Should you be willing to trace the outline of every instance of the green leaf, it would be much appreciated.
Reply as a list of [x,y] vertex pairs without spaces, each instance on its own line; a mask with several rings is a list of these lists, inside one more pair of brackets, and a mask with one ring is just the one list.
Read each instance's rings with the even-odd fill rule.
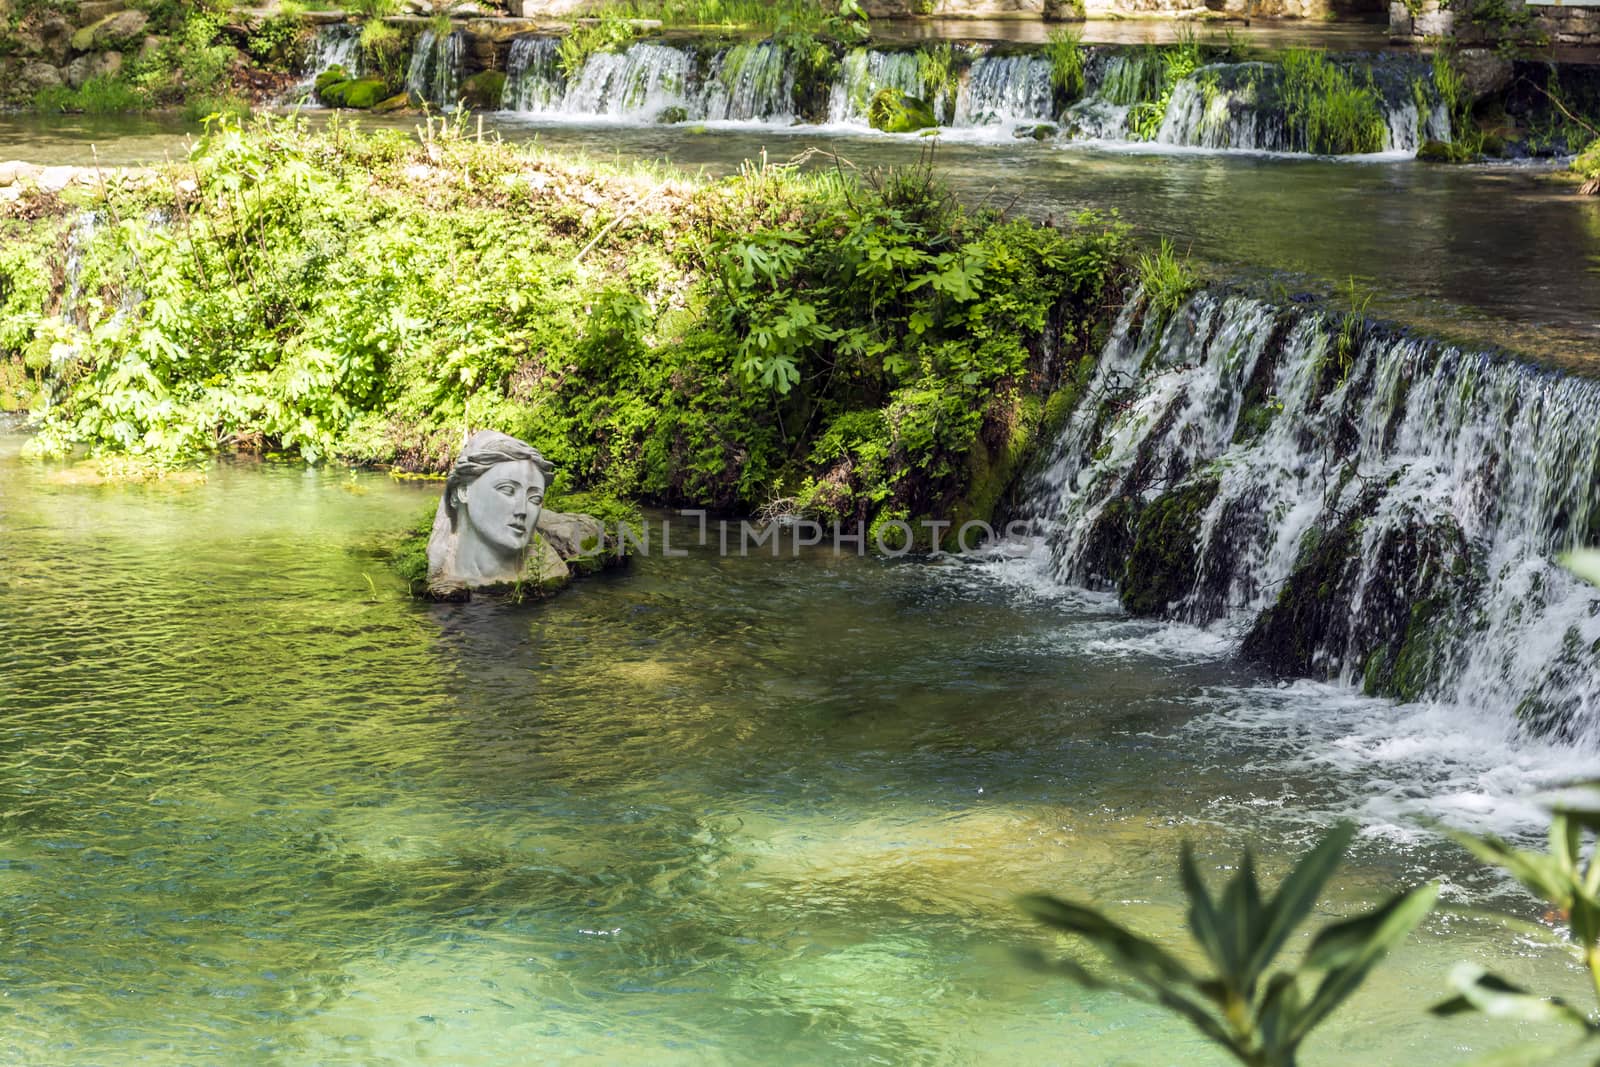
[[1285,1063],[1291,1061],[1293,1050],[1298,1041],[1295,1035],[1295,1025],[1303,1007],[1303,997],[1297,974],[1280,972],[1271,978],[1257,1014],[1263,1046],[1270,1052],[1279,1053]]
[[1600,585],[1600,549],[1586,548],[1571,551],[1558,556],[1557,561],[1575,575],[1594,585]]
[[1393,897],[1373,912],[1324,928],[1314,941],[1301,969],[1326,969],[1327,973],[1308,1003],[1294,1028],[1294,1042],[1301,1040],[1357,989],[1370,970],[1396,944],[1405,938],[1432,908],[1439,891],[1438,884],[1431,883]]
[[1450,832],[1449,836],[1485,862],[1503,868],[1536,895],[1561,908],[1569,907],[1571,896],[1571,883],[1562,873],[1560,861],[1554,855],[1518,850],[1493,835],[1481,837],[1458,832]]
[[1056,929],[1088,939],[1131,976],[1156,986],[1164,983],[1193,984],[1196,978],[1182,963],[1154,943],[1142,938],[1093,909],[1041,894],[1029,894],[1019,901],[1021,907],[1039,921]]
[[1524,1022],[1546,1023],[1555,1022],[1578,1026],[1586,1031],[1595,1029],[1584,1014],[1557,998],[1541,998],[1472,963],[1460,963],[1452,970],[1449,982],[1458,995],[1430,1008],[1432,1014],[1446,1017],[1469,1012],[1479,1012],[1491,1017]]
[[1182,846],[1180,857],[1180,876],[1185,893],[1189,900],[1188,920],[1192,935],[1206,953],[1215,968],[1225,972],[1226,951],[1222,940],[1215,906],[1195,863],[1192,844],[1186,840]]
[[1266,922],[1246,971],[1252,981],[1258,979],[1281,949],[1291,932],[1309,916],[1326,883],[1338,866],[1354,835],[1355,826],[1347,821],[1332,828],[1313,849],[1304,855],[1281,884],[1266,910]]
[[1247,970],[1265,922],[1252,853],[1247,849],[1234,876],[1224,891],[1218,909],[1219,930],[1225,953],[1227,976],[1237,990],[1247,997],[1253,995],[1253,981]]

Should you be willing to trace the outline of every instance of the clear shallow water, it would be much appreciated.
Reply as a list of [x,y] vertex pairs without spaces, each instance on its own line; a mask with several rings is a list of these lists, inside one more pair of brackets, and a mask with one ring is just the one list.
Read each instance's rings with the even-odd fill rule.
[[[1251,278],[1283,295],[1342,286],[1352,280],[1373,298],[1369,311],[1478,344],[1501,344],[1539,359],[1593,373],[1600,336],[1600,198],[1577,197],[1570,186],[1550,181],[1539,166],[1438,167],[1407,161],[1336,161],[1180,150],[1162,151],[1050,146],[985,135],[989,141],[944,137],[935,157],[941,171],[966,202],[1000,206],[1038,218],[1063,218],[1085,209],[1116,211],[1146,237],[1169,236],[1177,247],[1216,265],[1221,276]],[[534,122],[504,114],[487,118],[485,127],[506,137],[628,162],[666,160],[688,170],[722,176],[765,151],[774,162],[820,147],[862,168],[911,163],[927,146],[927,140],[813,128],[719,127],[696,129]],[[92,144],[106,165],[145,163],[184,154],[185,128],[160,119],[72,120],[0,116],[0,157],[17,154],[38,162],[90,164]],[[388,124],[410,130],[417,120],[403,117]],[[813,158],[811,166],[833,165],[830,158]]]
[[[1454,898],[1530,909],[1414,827],[1413,813],[1443,813],[1469,795],[1483,824],[1526,834],[1536,825],[1514,798],[1570,772],[1576,754],[1517,741],[1487,726],[1356,699],[1326,687],[1273,687],[1232,664],[1214,634],[1129,622],[1104,600],[1042,586],[1028,560],[938,565],[847,559],[650,559],[536,607],[416,604],[361,546],[415,517],[432,492],[369,475],[240,464],[217,467],[202,484],[96,487],[67,469],[19,460],[19,437],[0,435],[0,1027],[0,1059],[31,1063],[1060,1063],[1216,1063],[1186,1030],[1136,1005],[1041,981],[1016,969],[1006,950],[1039,937],[1010,905],[1014,893],[1040,887],[1111,904],[1132,924],[1181,944],[1181,909],[1173,878],[1178,840],[1193,836],[1209,866],[1253,843],[1271,872],[1332,816],[1355,811],[1369,831],[1331,893],[1330,914],[1358,906],[1397,881],[1444,877]],[[1541,988],[1582,995],[1579,977],[1556,949],[1474,917],[1433,919],[1306,1055],[1308,1064],[1397,1062],[1420,1053],[1450,1063],[1509,1035],[1497,1028],[1425,1017],[1454,961],[1473,958]],[[1371,751],[1385,741],[1433,751],[1407,764]],[[1458,799],[1428,799],[1442,781]]]

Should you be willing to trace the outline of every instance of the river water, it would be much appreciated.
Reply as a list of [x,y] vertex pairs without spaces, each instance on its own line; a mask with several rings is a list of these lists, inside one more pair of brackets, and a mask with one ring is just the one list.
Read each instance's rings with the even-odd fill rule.
[[[1600,198],[1577,197],[1570,186],[1549,181],[1547,165],[1439,167],[1402,160],[1339,161],[1219,152],[1048,145],[973,135],[942,138],[934,156],[941,173],[966,202],[1061,219],[1082,210],[1116,211],[1147,238],[1167,237],[1225,277],[1249,279],[1277,298],[1355,285],[1373,312],[1480,345],[1504,345],[1535,359],[1591,372],[1600,334]],[[717,126],[695,128],[540,122],[501,113],[484,120],[488,133],[621,162],[666,161],[695,172],[721,176],[763,153],[777,163],[818,147],[861,169],[910,164],[929,148],[927,138],[877,136],[843,129]],[[37,162],[120,165],[183,157],[188,130],[168,120],[0,116],[0,156],[19,155]],[[833,166],[832,157],[812,156],[808,166]],[[417,121],[406,117],[387,124],[409,130]]]
[[[1226,643],[1201,631],[1128,621],[1108,599],[1049,585],[1024,559],[898,561],[832,557],[651,556],[536,606],[418,604],[366,546],[426,509],[434,490],[373,474],[234,462],[178,483],[103,485],[83,469],[21,459],[21,436],[0,434],[0,909],[0,1058],[13,1063],[569,1063],[1200,1064],[1220,1062],[1184,1028],[1148,1008],[1032,975],[1012,962],[1013,947],[1046,944],[1010,901],[1032,888],[1095,901],[1175,946],[1182,944],[1176,849],[1189,836],[1214,879],[1241,846],[1255,845],[1271,878],[1332,818],[1353,815],[1365,830],[1324,906],[1324,918],[1367,904],[1396,884],[1440,877],[1452,903],[1534,910],[1416,822],[1425,817],[1527,837],[1539,830],[1528,792],[1581,771],[1589,754],[1514,737],[1503,717],[1366,700],[1331,686],[1273,684],[1230,661]],[[1549,936],[1518,933],[1460,911],[1431,919],[1306,1052],[1311,1065],[1453,1060],[1534,1031],[1426,1016],[1454,962],[1471,959],[1543,990],[1583,997],[1579,974]]]

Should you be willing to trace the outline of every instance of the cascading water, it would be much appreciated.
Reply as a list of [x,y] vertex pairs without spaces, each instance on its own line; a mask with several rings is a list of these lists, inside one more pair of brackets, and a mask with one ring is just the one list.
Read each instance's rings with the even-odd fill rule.
[[1061,583],[1117,587],[1130,609],[1212,627],[1240,641],[1244,654],[1285,671],[1362,684],[1370,691],[1505,711],[1538,730],[1591,739],[1600,729],[1600,595],[1555,564],[1554,556],[1600,536],[1600,384],[1301,308],[1280,308],[1242,296],[1201,293],[1162,325],[1131,298],[1023,510],[1046,533],[1051,571]]
[[466,36],[463,31],[455,31],[440,37],[430,27],[418,37],[409,65],[406,81],[407,92],[447,111],[457,104],[464,59]]
[[958,94],[952,125],[963,127],[1005,125],[1018,122],[1053,121],[1053,91],[1050,61],[1041,55],[1005,55],[1001,56],[981,56],[974,60]]
[[[1039,53],[988,53],[971,46],[954,49],[938,63],[918,51],[859,48],[845,52],[830,83],[798,92],[795,71],[804,65],[776,41],[750,42],[712,48],[690,43],[640,40],[619,52],[596,52],[568,77],[558,65],[558,37],[523,37],[512,42],[501,106],[524,113],[641,122],[727,120],[788,125],[796,121],[799,96],[817,102],[803,106],[806,120],[864,127],[875,94],[889,87],[930,102],[940,123],[957,128],[1007,130],[1020,125],[1060,121],[1070,139],[1277,152],[1327,150],[1308,141],[1306,118],[1293,116],[1284,102],[1284,68],[1271,63],[1217,63],[1198,68],[1163,91],[1167,59],[1154,49],[1088,51],[1085,65],[1086,95],[1059,115],[1050,59]],[[1413,153],[1423,139],[1449,140],[1449,123],[1423,65],[1403,60],[1378,60],[1352,68],[1382,127],[1372,145],[1388,152]],[[451,99],[438,85],[439,71],[457,67],[432,58],[439,49],[429,33],[422,36],[407,84],[436,102]]]
[[520,38],[512,43],[502,104],[505,109],[533,113],[654,121],[677,110],[682,119],[787,122],[792,121],[793,71],[781,46],[771,42],[743,43],[703,56],[691,48],[653,42],[636,43],[620,53],[599,52],[589,56],[571,78],[563,76],[557,61],[559,40],[553,37]]
[[359,45],[361,32],[359,27],[345,23],[335,23],[318,26],[302,67],[302,84],[306,86],[312,85],[318,75],[335,66],[342,67],[348,74],[355,76],[361,74],[361,61]]
[[916,51],[883,51],[871,49],[855,49],[844,55],[830,94],[828,113],[830,123],[866,125],[868,106],[876,94],[887,88],[895,89],[914,97],[922,98],[929,95],[923,79],[922,66]]
[[[1160,92],[1163,59],[1157,52],[1138,52],[1100,57],[1086,68],[1089,92],[1067,110],[1066,123],[1071,137],[1117,142],[1146,140],[1169,146],[1273,152],[1306,152],[1320,149],[1309,142],[1303,120],[1297,123],[1284,101],[1284,71],[1277,63],[1210,63],[1177,80],[1165,97]],[[1378,151],[1413,154],[1424,139],[1450,140],[1449,118],[1423,70],[1397,61],[1368,67],[1364,87],[1371,94],[1382,129]]]

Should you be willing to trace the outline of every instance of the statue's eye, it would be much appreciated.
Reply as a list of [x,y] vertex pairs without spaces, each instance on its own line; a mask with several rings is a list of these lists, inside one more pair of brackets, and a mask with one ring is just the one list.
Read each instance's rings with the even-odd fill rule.
[[536,490],[530,490],[528,494],[528,499],[530,503],[539,504],[543,502],[543,493]]
[[503,482],[496,486],[497,491],[508,497],[514,496],[517,488],[517,484],[510,482]]

